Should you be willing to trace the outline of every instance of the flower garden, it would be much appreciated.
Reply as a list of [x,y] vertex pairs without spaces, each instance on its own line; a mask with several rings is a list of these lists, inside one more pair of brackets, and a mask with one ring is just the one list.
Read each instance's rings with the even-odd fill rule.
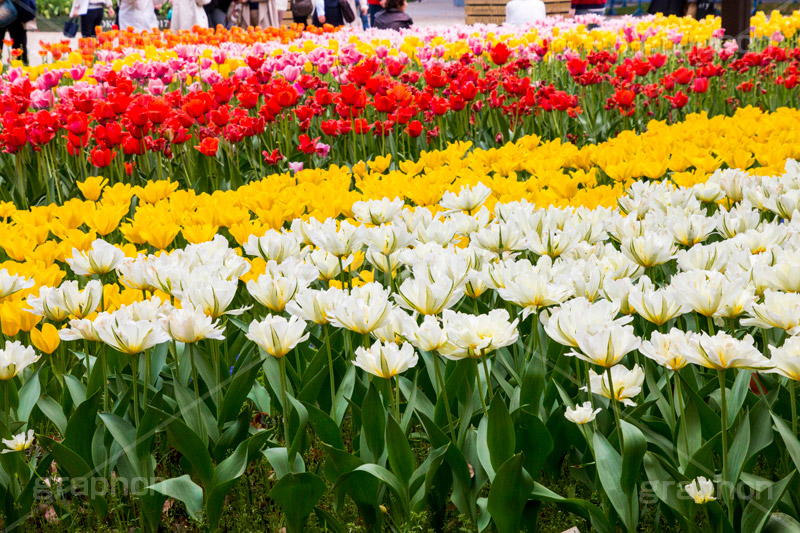
[[0,74],[0,427],[0,517],[7,530],[356,531],[642,531],[800,531],[800,449],[796,383],[800,378],[800,118],[798,13],[753,17],[751,50],[743,54],[723,38],[719,19],[558,17],[525,30],[488,26],[413,29],[402,32],[290,28],[149,33],[106,32],[72,50],[65,43],[45,46],[41,67],[6,64]]

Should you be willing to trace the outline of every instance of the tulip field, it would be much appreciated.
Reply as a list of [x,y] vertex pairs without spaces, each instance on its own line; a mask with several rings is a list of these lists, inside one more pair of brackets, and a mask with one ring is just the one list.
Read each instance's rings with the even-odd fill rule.
[[40,67],[3,58],[0,85],[0,527],[10,531],[204,531],[369,532],[664,531],[713,532],[800,531],[800,442],[797,383],[800,379],[800,11],[754,15],[747,53],[725,38],[719,18],[611,17],[552,18],[528,27],[460,26],[391,31],[318,28],[245,29],[141,33],[113,30],[90,39],[44,46]]

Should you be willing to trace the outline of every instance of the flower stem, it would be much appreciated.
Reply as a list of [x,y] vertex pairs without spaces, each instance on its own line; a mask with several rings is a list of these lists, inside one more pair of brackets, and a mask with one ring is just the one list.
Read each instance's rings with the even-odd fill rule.
[[329,332],[329,325],[322,325],[324,331],[329,367],[329,372],[331,395],[331,400],[332,404],[331,409],[331,417],[336,421],[336,394],[334,376],[334,371]]
[[454,427],[450,410],[450,405],[447,393],[446,384],[442,375],[439,363],[439,354],[433,353],[435,371],[437,379],[445,404],[445,411],[447,416],[449,428],[451,434],[452,442],[456,442],[454,430]]
[[139,423],[139,410],[138,387],[138,359],[139,353],[132,355],[131,363],[132,369],[132,392],[133,396],[134,408],[134,417],[135,425],[138,429]]
[[487,363],[488,356],[484,355],[482,358],[482,362],[487,383],[487,388],[488,402],[490,406],[493,398],[491,383],[491,376],[489,372],[488,361]]
[[478,392],[483,410],[484,416],[488,416],[488,411],[486,406],[485,399],[482,392],[481,380],[480,380],[478,363],[476,358],[472,358],[473,363],[476,374]]
[[[286,443],[287,451],[289,448],[289,433],[288,410],[286,390],[286,373],[284,357],[278,358],[280,373],[280,380],[283,415],[284,431],[284,438]],[[294,458],[290,457],[289,460],[291,465]]]
[[[722,456],[722,486],[724,491],[728,478],[727,453],[728,455],[727,415],[726,390],[725,369],[718,369],[718,376],[720,388],[721,418]],[[728,509],[728,517],[733,524],[733,507],[730,501],[726,502]]]
[[401,395],[401,390],[399,380],[399,374],[396,377],[396,391],[395,389],[396,394],[397,422],[400,423],[401,419],[400,405],[402,400]]
[[611,366],[607,370],[609,390],[612,397],[611,401],[613,406],[613,411],[617,428],[619,444],[620,446],[620,454],[624,453],[624,442],[619,405],[619,401],[617,400],[612,377]]
[[798,432],[797,408],[796,401],[795,384],[794,380],[789,379],[789,384],[790,406],[791,410],[792,430],[794,435],[797,436]]

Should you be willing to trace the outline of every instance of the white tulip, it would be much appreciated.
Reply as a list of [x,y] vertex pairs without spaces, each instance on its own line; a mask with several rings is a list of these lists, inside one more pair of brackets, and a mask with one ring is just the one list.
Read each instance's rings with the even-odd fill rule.
[[293,300],[286,304],[286,311],[290,314],[306,321],[318,324],[327,324],[330,322],[329,317],[331,311],[337,298],[342,297],[345,293],[337,288],[330,288],[326,291],[309,289],[305,289],[298,291]]
[[24,451],[31,447],[33,443],[35,434],[33,429],[29,429],[28,431],[13,436],[12,439],[2,439],[2,443],[8,448],[2,451],[2,454]]
[[639,352],[660,365],[673,371],[677,371],[685,366],[689,363],[685,356],[688,349],[687,344],[689,341],[687,337],[691,332],[687,333],[676,328],[672,328],[669,333],[665,334],[655,331],[651,335],[650,340],[643,341],[639,348]]
[[446,345],[440,348],[439,352],[443,357],[454,360],[465,358],[478,358],[486,355],[499,348],[513,344],[519,338],[517,329],[518,319],[511,322],[508,312],[503,309],[494,309],[487,314],[481,315],[474,315],[444,310],[443,321],[448,340]]
[[473,187],[463,186],[458,194],[449,191],[444,193],[439,204],[447,211],[464,211],[471,214],[476,209],[484,203],[491,194],[492,190],[482,183],[479,183]]
[[[597,394],[612,400],[618,401],[629,406],[635,406],[636,404],[632,399],[641,392],[641,386],[644,381],[644,373],[638,365],[634,365],[633,369],[629,370],[621,364],[610,368],[612,384],[609,383],[609,378],[607,370],[599,375],[592,370],[589,371],[589,376],[592,394]],[[588,390],[585,385],[581,390]]]
[[284,356],[300,343],[308,339],[309,334],[305,332],[306,322],[294,316],[288,319],[280,316],[269,315],[262,321],[255,320],[251,322],[246,337],[257,344],[266,352],[276,358],[280,358]]
[[392,308],[387,291],[379,283],[368,283],[358,287],[354,287],[350,294],[344,296],[336,301],[329,315],[331,323],[336,327],[344,328],[362,334],[367,334],[384,325]]
[[411,344],[405,343],[400,347],[393,342],[383,343],[377,340],[370,348],[358,347],[355,352],[356,357],[352,364],[371,374],[382,378],[389,379],[416,365],[419,358]]
[[577,357],[593,364],[608,368],[614,366],[627,354],[639,347],[641,340],[635,335],[633,326],[628,325],[624,326],[611,322],[577,331],[575,338],[580,351],[571,351],[567,355]]
[[95,326],[101,340],[121,353],[132,355],[140,353],[154,346],[169,341],[170,337],[156,321],[146,320],[135,320],[122,316],[118,317],[112,316],[109,320],[95,321]]
[[7,269],[0,269],[0,300],[19,291],[33,287],[35,283],[33,279],[26,278],[22,276],[9,273]]
[[204,339],[213,339],[220,340],[224,339],[224,328],[219,326],[214,320],[201,309],[186,307],[181,309],[172,309],[169,313],[162,316],[160,322],[161,326],[173,340],[184,343],[194,343]]
[[124,252],[115,246],[101,239],[97,239],[92,244],[91,249],[83,251],[73,248],[73,254],[71,258],[67,258],[66,261],[75,274],[83,276],[98,275],[106,274],[118,267],[125,256]]
[[7,381],[13,378],[24,370],[28,366],[39,360],[40,355],[37,355],[33,348],[24,346],[18,341],[6,341],[3,349],[0,349],[0,380]]
[[714,493],[714,487],[713,482],[702,476],[700,476],[684,487],[687,494],[698,504],[703,504],[715,500]]
[[397,198],[391,200],[385,197],[380,200],[371,200],[355,202],[352,206],[353,217],[360,222],[367,224],[379,225],[394,222],[399,217],[404,205],[403,199]]
[[577,405],[573,408],[568,406],[565,411],[565,418],[574,423],[580,425],[586,424],[594,420],[598,413],[602,411],[602,408],[593,409],[591,402],[587,401],[581,405]]
[[756,370],[766,370],[776,366],[765,357],[755,348],[753,338],[747,334],[741,341],[722,331],[718,331],[714,336],[710,336],[705,332],[691,336],[687,335],[687,348],[685,354],[687,359],[692,363],[708,368],[716,369],[741,368]]
[[295,234],[289,233],[283,233],[270,229],[263,236],[259,237],[251,235],[243,246],[244,251],[247,255],[260,257],[266,261],[273,261],[281,263],[290,257],[300,257],[300,244]]
[[796,381],[800,381],[800,337],[793,336],[786,339],[781,347],[770,346],[771,356],[771,362],[776,366],[772,369],[767,371],[781,374],[789,379]]

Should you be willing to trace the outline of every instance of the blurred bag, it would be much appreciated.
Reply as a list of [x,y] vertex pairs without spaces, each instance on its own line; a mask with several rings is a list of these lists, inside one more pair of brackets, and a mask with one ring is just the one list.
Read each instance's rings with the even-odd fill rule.
[[339,4],[343,18],[346,23],[353,23],[356,17],[355,13],[351,5],[348,0],[339,0]]
[[292,0],[290,4],[290,9],[293,15],[297,17],[307,17],[311,15],[314,9],[314,4],[312,0]]
[[0,28],[5,28],[14,22],[17,18],[18,12],[12,0],[4,0],[0,5]]
[[77,17],[69,19],[65,22],[63,31],[63,35],[68,38],[74,38],[77,34],[79,28],[78,19]]

